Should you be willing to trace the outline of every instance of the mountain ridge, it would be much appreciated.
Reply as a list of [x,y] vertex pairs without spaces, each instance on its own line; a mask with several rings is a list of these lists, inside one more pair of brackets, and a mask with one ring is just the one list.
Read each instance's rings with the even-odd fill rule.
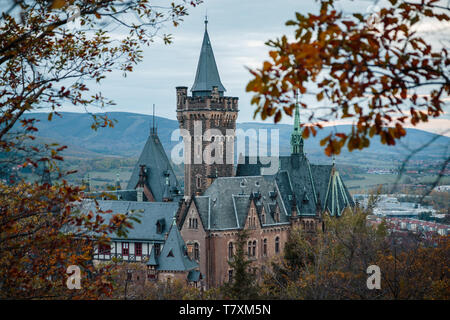
[[[53,140],[61,144],[72,146],[91,152],[93,157],[98,155],[128,157],[137,157],[141,151],[149,134],[152,121],[152,115],[123,112],[106,112],[109,118],[117,120],[113,128],[100,128],[96,131],[91,129],[92,115],[85,113],[61,112],[62,117],[54,116],[52,121],[48,121],[48,113],[27,113],[23,118],[34,118],[40,121],[35,124],[39,131],[35,135],[41,138]],[[412,150],[416,149],[434,138],[437,138],[431,145],[417,153],[413,158],[436,160],[441,159],[449,153],[450,138],[418,129],[406,128],[407,135],[394,147],[381,144],[378,137],[371,139],[371,146],[367,149],[350,152],[345,147],[337,160],[363,165],[365,160],[388,161],[402,160]],[[290,154],[290,136],[292,129],[292,125],[255,122],[237,123],[237,129],[247,130],[252,129],[256,130],[263,129],[278,129],[280,141],[280,155]],[[316,137],[311,137],[305,140],[305,151],[311,159],[320,162],[330,162],[330,158],[325,156],[318,142],[324,137],[336,129],[342,132],[350,131],[351,125],[328,126],[318,131]],[[174,130],[178,128],[178,121],[156,116],[155,121],[158,134],[169,157],[170,151],[179,141],[171,141],[171,136]]]

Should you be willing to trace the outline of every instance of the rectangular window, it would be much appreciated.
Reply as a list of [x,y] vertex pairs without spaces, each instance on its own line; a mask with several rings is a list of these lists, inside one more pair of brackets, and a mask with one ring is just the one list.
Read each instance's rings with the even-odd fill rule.
[[233,270],[229,270],[228,273],[228,279],[230,283],[233,281]]
[[135,243],[135,255],[138,256],[142,256],[142,243]]
[[160,252],[160,244],[154,244],[155,255],[158,256],[159,256]]
[[128,256],[129,252],[129,243],[127,242],[122,242],[122,255],[124,256]]

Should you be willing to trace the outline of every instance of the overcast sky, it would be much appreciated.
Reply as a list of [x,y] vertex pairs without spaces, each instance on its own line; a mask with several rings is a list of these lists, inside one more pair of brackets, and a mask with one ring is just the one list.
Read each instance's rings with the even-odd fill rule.
[[[204,31],[204,17],[207,10],[208,17],[208,30],[222,82],[227,90],[226,95],[239,97],[239,115],[238,122],[252,121],[254,107],[250,105],[251,94],[245,92],[245,87],[251,77],[246,67],[258,68],[267,57],[268,48],[264,43],[283,34],[292,34],[294,28],[283,25],[286,21],[294,17],[296,10],[304,13],[317,11],[316,1],[284,0],[206,0],[200,6],[190,9],[190,13],[177,29],[169,26],[160,33],[172,33],[174,42],[170,45],[164,45],[160,40],[144,50],[144,61],[137,66],[133,72],[124,79],[119,73],[109,74],[101,85],[100,90],[105,96],[114,100],[118,105],[108,108],[109,111],[120,111],[151,114],[152,104],[156,104],[156,115],[176,120],[175,86],[192,86],[194,79]],[[373,1],[351,1],[347,0],[337,2],[344,10],[356,10],[360,12],[368,12]],[[440,133],[450,128],[450,121],[447,113],[443,118],[420,128]],[[68,105],[64,111],[81,111]],[[443,32],[448,38],[450,34],[449,28],[444,28]],[[292,119],[285,117],[282,122],[291,123]]]

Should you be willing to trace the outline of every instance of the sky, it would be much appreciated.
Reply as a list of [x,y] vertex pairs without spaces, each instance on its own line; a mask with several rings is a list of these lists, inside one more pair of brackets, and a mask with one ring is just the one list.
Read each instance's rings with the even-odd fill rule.
[[[253,121],[254,106],[249,104],[253,94],[245,92],[245,88],[251,76],[247,68],[258,68],[268,56],[269,48],[264,44],[267,40],[276,38],[284,34],[293,34],[293,28],[284,26],[286,21],[295,17],[295,12],[299,11],[303,13],[314,12],[318,9],[316,1],[298,0],[206,0],[196,8],[190,8],[189,14],[177,28],[166,26],[159,33],[172,33],[173,43],[165,46],[160,39],[144,50],[144,59],[125,79],[120,72],[109,74],[98,89],[105,96],[115,101],[116,105],[102,111],[119,111],[146,114],[152,114],[152,104],[156,104],[156,115],[176,120],[176,103],[175,86],[192,86],[194,79],[204,31],[205,14],[208,14],[208,31],[222,82],[227,90],[226,95],[239,97],[239,113],[238,122],[246,122]],[[373,1],[357,0],[359,1],[341,0],[336,3],[346,11],[353,10],[361,12],[369,12],[373,6]],[[448,108],[446,114],[441,118],[419,127],[421,129],[441,133],[450,128],[450,118]],[[431,30],[450,38],[450,26],[437,26],[433,24],[423,24],[423,30]],[[72,106],[65,106],[62,111],[84,111]],[[283,117],[282,123],[293,123],[292,117]],[[382,6],[382,0],[377,3]],[[259,118],[255,120],[261,122]]]

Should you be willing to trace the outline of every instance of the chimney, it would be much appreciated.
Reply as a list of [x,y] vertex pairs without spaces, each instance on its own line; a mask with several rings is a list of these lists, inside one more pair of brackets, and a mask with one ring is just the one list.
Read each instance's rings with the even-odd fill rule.
[[137,201],[139,202],[143,202],[143,200],[144,188],[142,187],[138,187],[136,188],[137,196]]

